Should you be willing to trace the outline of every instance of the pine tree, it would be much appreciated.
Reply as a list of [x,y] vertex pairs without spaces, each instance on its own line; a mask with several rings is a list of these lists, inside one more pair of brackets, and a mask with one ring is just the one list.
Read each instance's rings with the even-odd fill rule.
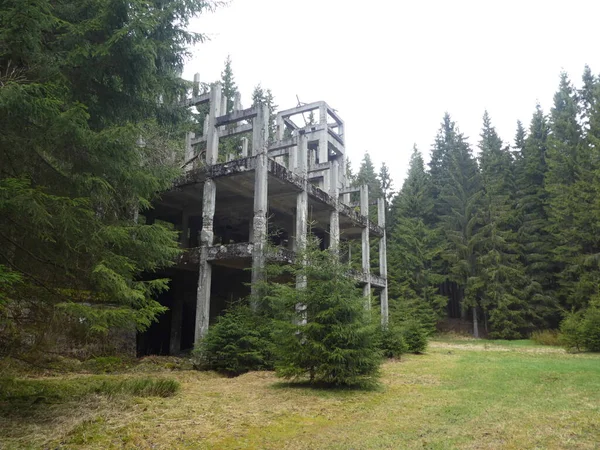
[[0,348],[12,352],[26,351],[48,343],[43,337],[50,327],[76,324],[101,333],[115,327],[144,329],[165,309],[155,299],[156,293],[167,288],[167,280],[151,275],[169,264],[178,253],[177,234],[161,223],[146,225],[143,219],[157,193],[170,187],[179,170],[184,133],[191,128],[190,112],[176,102],[189,86],[178,76],[188,55],[187,46],[201,41],[203,36],[186,31],[189,19],[211,6],[207,3],[174,0],[165,8],[162,1],[135,2],[113,1],[80,2],[67,0],[58,2],[5,2],[0,11],[0,169],[0,269],[21,281],[0,285],[4,302],[1,321],[10,325],[3,329]]
[[[531,326],[529,320],[530,314],[525,293],[529,284],[524,268],[519,260],[520,255],[516,231],[518,218],[514,212],[516,183],[510,150],[504,146],[491,123],[487,110],[483,118],[483,125],[479,145],[480,151],[479,158],[483,193],[480,210],[480,224],[475,237],[479,274],[476,281],[479,285],[478,294],[485,316],[486,329],[489,317],[489,329],[491,337],[512,339],[521,337]],[[516,140],[522,140],[523,130],[519,126]]]
[[236,85],[232,68],[232,64],[231,57],[228,55],[226,60],[224,69],[221,75],[222,90],[222,94],[227,100],[227,106],[226,111],[221,111],[221,114],[230,114],[233,110],[235,95],[239,93]]
[[547,150],[548,124],[541,108],[538,104],[532,118],[529,132],[519,157],[516,158],[516,178],[518,194],[517,212],[518,220],[518,238],[521,254],[521,260],[531,283],[528,292],[528,302],[534,313],[536,326],[540,327],[557,326],[557,306],[553,291],[554,287],[552,273],[552,260],[551,256],[552,244],[546,228],[548,220],[545,204],[547,200],[547,195],[544,188],[547,171]]
[[392,226],[389,240],[388,259],[388,274],[389,292],[393,321],[397,323],[409,320],[417,320],[432,332],[436,322],[444,315],[447,299],[437,293],[437,285],[443,281],[432,269],[432,262],[439,240],[437,231],[427,226],[425,219],[430,216],[433,205],[432,200],[428,197],[430,189],[428,176],[425,171],[422,156],[415,146],[411,158],[408,174],[398,195],[394,198],[392,210],[393,214]]
[[582,138],[582,131],[578,121],[579,109],[577,95],[566,74],[561,73],[559,89],[554,97],[554,104],[550,116],[547,159],[548,165],[545,186],[548,197],[547,208],[549,223],[548,230],[552,238],[553,248],[554,271],[559,287],[557,291],[559,301],[564,305],[575,305],[582,307],[584,299],[575,299],[575,286],[581,274],[581,267],[577,261],[583,251],[581,239],[574,220],[578,208],[587,208],[586,202],[579,201],[582,171],[584,170],[582,157],[584,149]]
[[[449,279],[457,285],[459,291],[464,293],[461,303],[463,318],[469,308],[473,316],[474,335],[478,337],[478,323],[477,312],[479,305],[477,291],[480,287],[477,281],[479,270],[475,248],[476,229],[479,219],[477,213],[481,197],[480,174],[470,146],[446,113],[432,155],[431,172],[437,172],[440,179],[433,180],[434,188],[433,192],[439,191],[434,207],[439,215],[438,225],[446,240],[442,258],[446,265],[444,269]],[[440,184],[440,180],[444,180],[444,184]],[[432,160],[435,153],[436,159]]]
[[[267,268],[281,276],[282,272],[288,274],[291,283],[272,283],[265,286],[265,298],[261,303],[270,305],[277,319],[274,334],[276,358],[276,372],[278,376],[289,379],[344,386],[373,384],[379,375],[380,353],[377,347],[377,326],[371,323],[370,316],[365,312],[364,298],[352,279],[346,275],[347,268],[334,254],[326,250],[320,252],[317,241],[310,238],[305,255],[297,258],[298,263],[288,266]],[[306,280],[306,288],[297,290],[295,280],[301,278]]]

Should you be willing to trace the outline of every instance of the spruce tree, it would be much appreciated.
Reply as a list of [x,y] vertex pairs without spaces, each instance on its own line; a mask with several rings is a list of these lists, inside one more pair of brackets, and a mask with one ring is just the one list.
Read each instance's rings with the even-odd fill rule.
[[167,288],[167,281],[152,274],[170,264],[178,252],[177,234],[163,224],[146,225],[143,215],[150,213],[150,205],[160,191],[169,188],[180,167],[185,132],[191,128],[190,111],[177,103],[189,85],[179,78],[189,46],[202,40],[202,36],[186,30],[190,19],[212,5],[204,2],[173,0],[166,9],[163,1],[129,2],[125,0],[85,2],[63,0],[56,2],[5,2],[0,11],[0,162],[0,269],[21,281],[0,286],[3,301],[2,319],[15,334],[2,336],[1,349],[18,353],[45,344],[48,328],[68,321],[102,333],[114,327],[145,329],[165,309],[154,299],[157,293]]
[[444,280],[432,270],[432,262],[435,254],[438,250],[439,239],[437,230],[430,228],[425,221],[431,214],[433,203],[429,195],[430,189],[428,176],[425,171],[422,156],[415,146],[412,154],[408,173],[401,190],[393,201],[393,224],[388,242],[388,276],[390,303],[393,317],[391,321],[397,323],[409,320],[417,320],[430,331],[434,330],[435,322],[444,316],[447,299],[438,294],[437,285]]
[[552,244],[550,236],[547,230],[548,218],[545,206],[547,199],[547,194],[544,188],[548,168],[547,163],[547,153],[548,123],[541,108],[538,104],[532,118],[528,135],[516,161],[516,178],[518,194],[517,212],[518,222],[518,239],[521,255],[521,259],[530,282],[530,286],[527,292],[528,302],[534,313],[535,324],[539,327],[548,327],[557,324],[558,319],[552,272]]
[[[476,281],[479,285],[478,294],[485,315],[484,322],[491,337],[512,339],[522,337],[531,325],[529,321],[530,313],[525,294],[528,283],[524,268],[519,260],[519,248],[516,231],[517,217],[514,211],[516,200],[515,175],[510,150],[504,146],[491,123],[487,110],[483,118],[483,125],[479,144],[480,152],[479,156],[482,188],[482,198],[480,210],[480,223],[475,236],[476,250],[478,254],[477,260],[480,270]],[[522,139],[523,131],[521,127],[517,133],[517,140]]]
[[[279,280],[285,280],[283,274],[287,274],[290,282],[272,283],[265,286],[263,304],[268,304],[277,319],[274,326],[275,364],[277,375],[287,379],[342,386],[364,385],[373,384],[379,375],[381,357],[378,347],[377,330],[378,326],[371,322],[370,316],[365,309],[365,300],[353,279],[347,276],[347,267],[330,251],[318,249],[318,241],[310,238],[306,252],[296,258],[297,263],[285,267],[277,266],[266,269],[279,274]],[[297,279],[305,279],[306,287],[302,289],[295,288]]]
[[479,219],[477,214],[481,197],[480,173],[470,147],[465,138],[446,114],[432,154],[436,154],[437,165],[431,164],[431,170],[437,172],[440,179],[434,181],[434,192],[439,191],[434,207],[439,215],[438,225],[446,240],[441,256],[445,264],[444,270],[450,280],[457,284],[459,292],[465,293],[460,302],[463,318],[469,309],[473,317],[474,336],[478,336],[478,323],[477,310],[480,305],[477,297],[479,268],[475,248],[475,237]]

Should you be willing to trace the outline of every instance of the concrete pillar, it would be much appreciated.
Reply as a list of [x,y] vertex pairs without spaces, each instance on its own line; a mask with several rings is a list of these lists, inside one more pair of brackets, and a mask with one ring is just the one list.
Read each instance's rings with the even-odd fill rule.
[[195,73],[193,79],[193,97],[195,97],[199,95],[200,89],[200,75],[199,73]]
[[208,165],[213,165],[217,163],[218,159],[218,150],[219,142],[218,129],[216,126],[216,118],[221,115],[222,89],[220,83],[216,83],[211,89],[210,98],[210,108],[209,110],[206,134],[207,138],[206,161]]
[[387,328],[389,317],[388,299],[387,276],[387,265],[386,242],[386,235],[385,228],[386,224],[385,219],[385,202],[384,198],[378,198],[378,225],[383,228],[383,235],[380,240],[379,245],[379,260],[380,276],[385,279],[385,284],[380,293],[381,319],[382,328]]
[[221,97],[221,102],[220,111],[221,115],[223,115],[227,114],[227,112],[228,98],[224,96]]
[[196,138],[195,137],[195,133],[191,132],[186,133],[185,146],[185,150],[184,163],[186,163],[191,160],[194,156],[194,152],[192,144],[192,139]]
[[242,147],[241,154],[242,158],[244,158],[248,157],[248,138],[244,137],[241,138],[242,143]]
[[[268,162],[267,149],[268,127],[268,109],[262,105],[258,105],[258,114],[253,123],[253,154],[256,155],[256,162],[254,192],[254,214],[252,226],[253,242],[252,265],[252,294],[256,294],[256,286],[262,277],[265,261],[265,252],[267,233],[268,189]],[[253,310],[258,305],[252,304]]]
[[266,146],[268,141],[269,131],[268,127],[269,115],[268,109],[263,105],[258,105],[258,114],[253,120],[252,147],[252,155],[255,156],[264,151],[266,153]]
[[188,248],[189,246],[189,216],[188,212],[184,209],[182,212],[182,221],[181,228],[180,243],[182,248]]
[[243,109],[243,107],[241,101],[241,94],[238,92],[237,91],[234,98],[233,109],[235,111],[239,111]]
[[[295,250],[303,259],[302,263],[306,265],[306,260],[303,254],[307,248],[308,215],[307,172],[307,149],[308,141],[306,135],[300,135],[298,149],[298,173],[302,176],[303,182],[303,189],[297,196],[296,207],[295,242]],[[299,303],[296,306],[296,311],[298,315],[298,323],[303,325],[307,323],[306,312],[306,305]],[[305,289],[307,286],[307,280],[305,275],[298,275],[296,279],[296,289]]]
[[216,184],[211,178],[207,178],[204,184],[202,220],[202,229],[200,235],[200,243],[201,249],[200,253],[199,274],[197,293],[196,318],[195,329],[195,344],[205,335],[208,330],[209,324],[212,266],[208,261],[208,248],[213,245],[214,239],[213,222],[215,209],[216,193]]
[[[369,234],[369,229],[368,226],[362,229],[361,243],[362,247],[362,269],[367,278],[367,282],[363,288],[363,294],[365,297],[369,297],[371,292],[370,273],[370,257]],[[369,213],[369,204],[368,185],[364,185],[360,187],[360,213],[368,219]],[[370,301],[367,306],[370,307]]]
[[330,165],[331,178],[330,183],[330,194],[333,198],[335,202],[335,209],[330,214],[330,231],[329,235],[330,239],[330,249],[337,254],[339,250],[339,241],[340,237],[339,222],[339,212],[338,208],[339,196],[339,186],[338,181],[339,163],[336,159]]
[[285,128],[283,117],[279,116],[277,116],[276,121],[276,140],[279,141],[283,140],[284,136]]
[[181,280],[173,278],[172,283],[173,300],[171,308],[171,328],[170,333],[169,354],[172,355],[178,354],[181,350],[182,319],[183,309],[183,291],[180,287]]

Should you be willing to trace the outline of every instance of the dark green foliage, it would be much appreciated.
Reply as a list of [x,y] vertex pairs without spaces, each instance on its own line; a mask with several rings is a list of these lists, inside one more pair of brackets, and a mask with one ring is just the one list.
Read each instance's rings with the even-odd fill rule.
[[80,399],[92,394],[106,396],[115,398],[127,396],[152,397],[171,397],[181,390],[179,382],[173,379],[153,378],[149,377],[120,379],[114,377],[100,376],[88,376],[84,377],[76,377],[65,379],[26,379],[0,378],[0,401],[10,404],[61,403]]
[[[274,335],[277,374],[284,378],[334,386],[368,385],[374,383],[379,374],[380,353],[377,347],[377,325],[373,323],[365,307],[365,300],[351,278],[347,276],[346,269],[331,252],[318,250],[318,243],[311,238],[308,250],[298,258],[295,265],[283,267],[271,267],[271,277],[277,271],[280,279],[286,274],[290,282],[273,283],[265,287],[263,302],[269,304],[277,318]],[[296,280],[306,280],[306,288],[296,289]]]
[[561,325],[561,339],[565,347],[569,350],[575,349],[579,351],[586,350],[593,352],[600,352],[600,302],[596,298],[587,309],[575,312],[568,313]]
[[427,331],[419,321],[415,320],[410,320],[402,324],[402,333],[406,347],[408,352],[417,354],[422,353],[426,350],[428,342],[428,335]]
[[160,192],[168,188],[179,171],[185,133],[193,126],[189,111],[176,102],[188,87],[178,76],[188,55],[187,47],[202,40],[204,36],[187,31],[188,20],[214,4],[201,0],[188,0],[133,2],[122,0],[69,0],[24,2],[8,0],[0,7],[0,194],[0,263],[3,267],[0,288],[0,347],[2,354],[42,349],[52,341],[51,332],[70,321],[86,325],[91,332],[106,333],[112,328],[144,329],[166,309],[155,300],[156,294],[167,288],[167,281],[152,275],[156,270],[169,265],[178,253],[177,233],[164,223],[145,224],[145,215],[151,215],[150,205]]
[[379,347],[384,357],[389,358],[400,358],[402,354],[407,353],[408,347],[404,339],[404,335],[401,328],[397,326],[389,326],[380,330],[379,335]]
[[561,341],[567,350],[575,350],[580,351],[585,348],[583,328],[583,311],[573,312],[567,313],[560,325]]
[[194,358],[196,366],[205,370],[214,370],[231,376],[235,376],[253,370],[267,370],[273,368],[273,346],[270,335],[272,330],[270,321],[261,315],[255,313],[247,306],[240,305],[231,309],[219,318],[216,324],[210,327],[208,332],[194,351]]

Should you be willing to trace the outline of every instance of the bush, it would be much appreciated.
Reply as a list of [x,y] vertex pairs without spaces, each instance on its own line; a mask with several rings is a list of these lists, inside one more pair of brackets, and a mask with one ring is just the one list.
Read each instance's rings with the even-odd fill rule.
[[[306,253],[296,258],[296,263],[283,268],[287,273],[289,282],[272,285],[266,289],[277,317],[274,339],[277,355],[276,370],[279,377],[329,386],[356,386],[365,387],[374,385],[378,377],[381,360],[377,336],[379,325],[375,325],[365,310],[365,300],[352,278],[347,276],[347,266],[343,264],[328,250],[320,251],[312,240]],[[297,279],[306,279],[306,289],[295,289]]]
[[402,334],[407,347],[407,352],[418,354],[424,352],[427,346],[428,340],[428,332],[421,324],[421,323],[415,320],[410,320],[404,324]]
[[582,323],[583,315],[583,311],[568,313],[560,325],[560,333],[561,331],[560,340],[562,345],[568,350],[574,350],[581,351],[585,348],[584,344]]
[[542,345],[555,346],[562,346],[561,338],[560,334],[558,330],[540,330],[534,331],[531,335],[530,339],[538,344]]
[[584,345],[587,350],[593,352],[600,352],[600,306],[593,305],[588,308],[584,314],[581,329],[583,336]]
[[212,326],[193,353],[194,364],[197,368],[205,370],[215,370],[233,377],[252,370],[267,370],[273,368],[273,346],[270,336],[271,330],[267,319],[253,312],[249,307],[239,305],[228,311],[218,319],[216,324]]
[[383,356],[389,358],[400,358],[402,354],[406,353],[407,347],[401,328],[390,326],[380,331],[379,344]]

